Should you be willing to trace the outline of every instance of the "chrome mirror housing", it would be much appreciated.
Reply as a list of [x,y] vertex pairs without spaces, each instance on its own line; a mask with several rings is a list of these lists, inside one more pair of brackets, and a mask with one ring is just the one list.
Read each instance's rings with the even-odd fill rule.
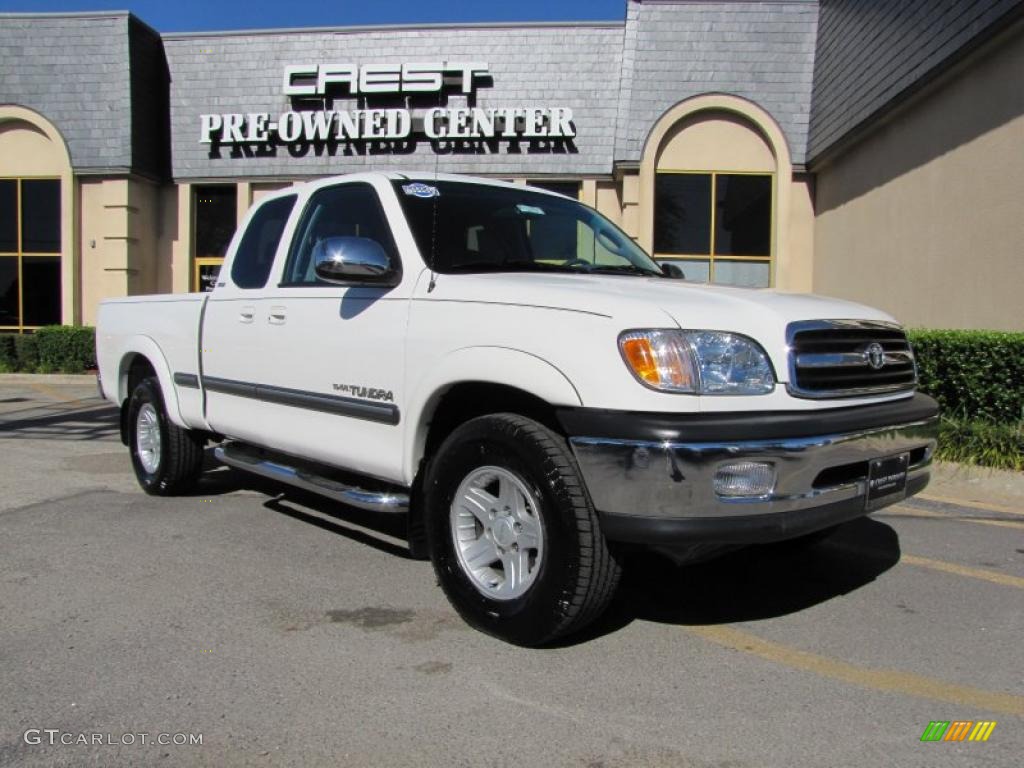
[[327,282],[344,285],[363,284],[392,285],[397,284],[400,275],[383,247],[375,240],[361,237],[343,236],[326,238],[318,242],[314,247],[312,254],[315,272],[318,278]]

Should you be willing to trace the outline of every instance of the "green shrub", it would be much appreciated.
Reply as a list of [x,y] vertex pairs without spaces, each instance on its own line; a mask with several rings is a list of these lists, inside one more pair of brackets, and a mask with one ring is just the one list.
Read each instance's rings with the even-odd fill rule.
[[937,459],[1011,470],[1024,470],[1024,422],[1001,424],[944,417],[941,421],[939,441],[936,455]]
[[16,371],[31,373],[37,372],[39,365],[39,357],[38,340],[34,334],[21,334],[14,336],[14,340],[16,363]]
[[5,373],[13,372],[17,370],[17,362],[14,337],[12,334],[0,334],[0,372]]
[[95,331],[92,327],[72,326],[46,326],[36,331],[34,335],[38,342],[39,372],[81,373],[96,366],[95,357]]
[[1024,333],[962,330],[917,330],[908,332],[917,357],[921,390],[937,399],[945,416],[960,419],[980,420],[1000,424],[1017,424],[1024,421]]

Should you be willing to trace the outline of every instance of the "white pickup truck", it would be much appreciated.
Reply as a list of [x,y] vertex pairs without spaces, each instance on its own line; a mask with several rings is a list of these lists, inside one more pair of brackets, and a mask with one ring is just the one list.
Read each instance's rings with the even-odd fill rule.
[[109,299],[100,307],[97,340],[101,392],[121,409],[121,431],[142,489],[158,496],[186,493],[198,479],[207,442],[221,462],[370,510],[407,515],[411,552],[429,558],[451,603],[470,624],[513,643],[537,646],[582,628],[606,608],[619,580],[618,551],[640,545],[686,561],[745,544],[812,537],[925,488],[937,434],[937,404],[916,390],[916,364],[905,334],[890,316],[865,306],[820,297],[686,283],[675,268],[661,267],[606,218],[577,201],[537,189],[460,176],[371,173],[331,178],[277,192],[255,205],[236,234],[212,293]]

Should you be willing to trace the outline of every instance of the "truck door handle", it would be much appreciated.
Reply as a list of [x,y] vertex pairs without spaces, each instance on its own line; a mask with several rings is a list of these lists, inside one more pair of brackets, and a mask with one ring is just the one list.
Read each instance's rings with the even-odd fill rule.
[[272,324],[284,324],[286,320],[286,311],[285,307],[276,306],[278,307],[271,307],[269,311],[269,316],[268,321]]
[[239,315],[239,321],[243,323],[252,323],[255,315],[255,308],[251,306],[246,306],[241,308]]

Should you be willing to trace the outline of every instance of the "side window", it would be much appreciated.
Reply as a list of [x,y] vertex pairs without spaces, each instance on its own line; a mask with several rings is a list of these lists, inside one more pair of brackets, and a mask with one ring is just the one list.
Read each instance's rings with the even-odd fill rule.
[[262,205],[253,216],[240,242],[232,264],[231,278],[238,288],[264,288],[269,276],[280,239],[297,197],[292,195],[272,200]]
[[368,238],[377,241],[393,260],[397,261],[398,257],[390,228],[374,187],[365,183],[348,183],[322,189],[313,194],[298,225],[284,273],[283,285],[309,285],[322,284],[315,275],[312,254],[317,243],[327,238],[349,236]]

